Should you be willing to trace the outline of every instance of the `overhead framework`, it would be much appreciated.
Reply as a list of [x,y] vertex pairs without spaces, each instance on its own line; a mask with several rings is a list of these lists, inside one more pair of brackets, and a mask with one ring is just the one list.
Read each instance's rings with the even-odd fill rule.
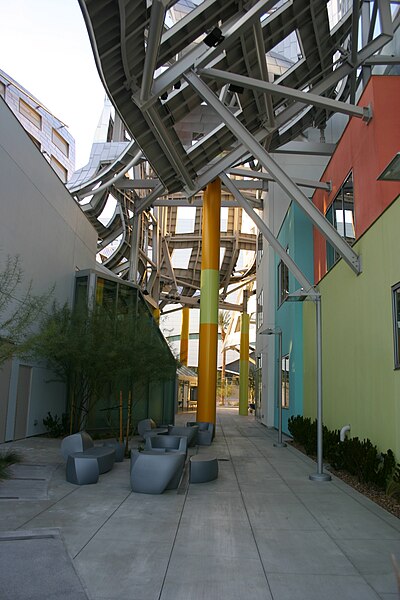
[[[288,150],[291,142],[300,136],[306,140],[310,128],[324,129],[327,120],[335,112],[362,119],[366,127],[373,116],[370,106],[356,106],[355,99],[376,64],[397,65],[398,59],[383,52],[400,23],[398,3],[387,0],[348,0],[348,11],[335,18],[333,0],[187,0],[183,2],[162,0],[79,0],[88,31],[99,73],[116,114],[108,143],[120,144],[120,152],[102,161],[98,160],[95,172],[82,174],[72,183],[71,190],[81,202],[87,197],[83,207],[99,231],[101,252],[116,238],[119,246],[103,264],[143,285],[161,306],[170,301],[193,303],[200,284],[201,240],[199,231],[202,189],[220,175],[227,191],[222,201],[229,209],[224,255],[221,266],[222,300],[233,280],[252,277],[253,271],[238,273],[237,262],[241,250],[255,251],[255,235],[240,233],[241,206],[254,218],[269,180],[276,181],[357,274],[361,271],[360,258],[309,200],[302,188],[329,187],[329,183],[290,179],[270,154]],[[190,206],[196,209],[193,230],[185,234],[176,230],[178,206]],[[106,228],[97,221],[111,192],[116,200],[116,213]],[[173,251],[191,248],[188,264],[179,269],[173,266]],[[279,44],[297,44],[297,53],[290,61],[277,52]],[[229,176],[235,179],[233,188],[229,184]]]

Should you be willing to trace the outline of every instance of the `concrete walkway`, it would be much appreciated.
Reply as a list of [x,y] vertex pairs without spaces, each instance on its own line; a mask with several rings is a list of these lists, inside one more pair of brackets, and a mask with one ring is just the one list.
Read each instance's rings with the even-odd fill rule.
[[[337,479],[327,483],[310,482],[308,475],[315,471],[315,464],[293,448],[275,448],[276,432],[265,428],[251,417],[239,417],[235,409],[220,409],[218,415],[217,436],[211,448],[199,448],[200,452],[212,452],[219,457],[219,480],[205,484],[194,484],[157,496],[131,493],[129,481],[129,461],[117,463],[112,471],[101,476],[97,485],[79,487],[65,482],[65,468],[59,456],[59,442],[43,438],[34,438],[0,446],[20,448],[24,455],[24,463],[37,468],[52,473],[44,498],[35,490],[32,499],[7,499],[7,483],[0,484],[0,531],[31,531],[40,528],[60,528],[69,554],[91,600],[374,600],[394,600],[399,598],[391,560],[392,553],[400,563],[400,521]],[[42,594],[41,598],[81,599],[81,594],[66,594],[61,590],[55,595]],[[176,422],[192,419],[194,415],[180,414]],[[16,564],[15,568],[24,578],[24,564]],[[26,599],[34,598],[26,581]]]

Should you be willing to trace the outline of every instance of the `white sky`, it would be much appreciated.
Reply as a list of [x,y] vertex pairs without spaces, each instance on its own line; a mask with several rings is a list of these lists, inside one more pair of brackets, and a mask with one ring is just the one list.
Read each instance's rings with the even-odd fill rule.
[[96,127],[102,110],[105,93],[97,73],[85,25],[77,0],[0,0],[0,20],[1,24],[0,45],[0,68],[30,92],[58,118],[65,123],[76,141],[76,169],[87,163]]

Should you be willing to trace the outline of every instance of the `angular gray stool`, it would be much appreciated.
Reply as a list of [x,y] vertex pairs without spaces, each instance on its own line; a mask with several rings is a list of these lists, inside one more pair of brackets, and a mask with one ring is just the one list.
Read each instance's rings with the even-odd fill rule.
[[67,459],[66,472],[66,480],[71,483],[78,485],[92,484],[97,483],[99,476],[99,467],[97,458],[94,456],[90,456],[81,452],[77,452],[69,455]]
[[190,457],[190,468],[189,483],[201,483],[211,481],[218,477],[218,461],[216,456],[203,454],[198,454]]

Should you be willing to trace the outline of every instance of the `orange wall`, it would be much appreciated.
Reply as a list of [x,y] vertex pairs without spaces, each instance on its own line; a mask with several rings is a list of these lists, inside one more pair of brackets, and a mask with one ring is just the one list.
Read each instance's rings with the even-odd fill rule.
[[[400,193],[400,182],[377,181],[377,178],[400,149],[400,76],[372,76],[358,103],[361,106],[372,105],[372,120],[367,124],[359,118],[351,118],[320,181],[332,181],[332,191],[329,193],[319,190],[313,195],[313,202],[324,214],[351,170],[353,171],[355,220],[356,239],[358,239]],[[326,242],[322,235],[314,227],[314,276],[317,284],[326,272]]]

